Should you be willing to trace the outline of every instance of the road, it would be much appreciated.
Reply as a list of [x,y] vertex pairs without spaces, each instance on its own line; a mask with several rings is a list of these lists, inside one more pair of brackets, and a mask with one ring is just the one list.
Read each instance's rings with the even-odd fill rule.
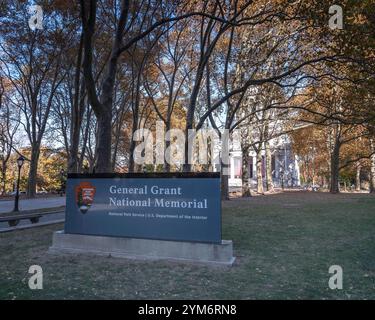
[[[19,208],[21,211],[26,210],[31,210],[45,208],[51,208],[55,207],[64,206],[66,201],[65,197],[51,197],[47,198],[25,199],[20,200],[19,203]],[[0,213],[4,213],[13,211],[14,205],[14,200],[8,201],[0,201]]]

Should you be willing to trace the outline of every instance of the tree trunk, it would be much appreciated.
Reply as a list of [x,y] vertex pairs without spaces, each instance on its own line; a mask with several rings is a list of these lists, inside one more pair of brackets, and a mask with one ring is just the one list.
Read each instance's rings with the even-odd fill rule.
[[188,126],[186,126],[185,131],[185,138],[184,153],[184,157],[183,172],[191,172],[192,166],[191,166],[189,154],[191,153],[191,149],[192,147],[190,143],[189,142],[189,130]]
[[68,173],[77,173],[81,170],[79,155],[79,148],[80,138],[82,123],[84,104],[82,103],[79,108],[81,110],[74,110],[74,114],[72,117],[72,121],[70,138],[71,140],[70,144],[70,148],[68,162]]
[[272,156],[270,146],[268,141],[266,141],[265,144],[266,165],[266,187],[267,191],[273,192],[274,190],[274,186],[272,176]]
[[121,132],[124,116],[124,110],[122,110],[121,114],[118,120],[117,119],[118,122],[116,126],[116,130],[114,133],[114,140],[112,154],[112,171],[114,172],[116,168],[116,164],[117,156],[120,140]]
[[129,160],[128,171],[130,172],[134,172],[135,170],[134,152],[136,145],[135,141],[134,140],[134,134],[138,127],[138,107],[136,111],[135,109],[133,112],[133,119],[132,132],[130,144],[129,149]]
[[144,66],[144,59],[142,63],[143,64],[139,67],[135,88],[132,89],[135,90],[134,96],[135,96],[134,100],[134,104],[132,109],[133,113],[132,135],[129,150],[129,164],[128,168],[129,172],[134,172],[136,168],[135,167],[134,156],[134,152],[136,145],[135,141],[134,140],[134,134],[139,127],[140,126],[139,121],[139,116],[140,96],[141,80],[143,68]]
[[27,195],[30,198],[34,198],[36,194],[37,177],[38,163],[39,159],[40,151],[39,145],[33,145],[32,148],[31,155],[29,172],[28,176]]
[[78,171],[78,158],[79,142],[80,130],[72,124],[72,129],[71,142],[69,155],[68,164],[68,173],[77,173]]
[[340,149],[341,145],[338,139],[336,139],[332,154],[331,153],[330,169],[331,167],[330,182],[330,192],[335,194],[340,192],[339,187],[339,163]]
[[78,162],[78,172],[80,172],[83,168],[83,164],[85,157],[88,139],[89,137],[90,125],[91,119],[92,109],[88,109],[87,112],[87,118],[85,122],[86,124],[85,131],[84,129],[83,136],[82,147]]
[[361,178],[360,180],[361,172],[361,165],[359,162],[356,167],[356,180],[355,189],[356,191],[360,191],[361,189]]
[[116,166],[116,162],[118,149],[119,139],[118,137],[115,137],[116,140],[115,141],[112,155],[112,159],[111,163],[112,171],[115,172]]
[[5,195],[6,191],[6,178],[7,166],[4,162],[1,169],[2,182],[1,189],[1,190],[0,194]]
[[[170,172],[171,167],[170,165],[171,159],[171,155],[168,154],[170,153],[164,152],[164,172]],[[170,129],[171,124],[171,120],[169,118],[166,123],[166,127],[165,132],[168,133]],[[168,138],[167,142],[166,140],[165,143],[165,151],[168,150],[171,144],[171,143]]]
[[95,173],[102,173],[111,172],[111,144],[112,138],[111,140],[112,126],[112,116],[110,111],[100,114],[97,118],[98,133],[97,138],[97,159],[95,167]]
[[370,139],[371,150],[372,154],[370,158],[370,193],[375,193],[375,141],[374,139]]
[[112,113],[114,85],[116,77],[117,64],[120,54],[119,50],[121,45],[128,16],[129,1],[121,1],[120,16],[117,23],[114,40],[112,45],[110,58],[107,64],[106,71],[101,85],[100,100],[97,93],[95,81],[93,75],[93,64],[92,60],[93,50],[93,37],[95,30],[97,5],[97,1],[90,1],[85,11],[85,2],[82,0],[81,12],[82,16],[83,38],[83,50],[84,54],[83,65],[83,70],[88,97],[97,119],[97,123],[98,131],[96,145],[97,159],[95,169],[95,173],[111,172],[112,166],[111,167],[112,129]]
[[244,148],[242,148],[243,152],[242,150],[242,197],[251,197],[251,188],[250,190],[251,185],[250,181],[249,162],[248,149]]
[[80,95],[83,91],[84,85],[82,82],[82,87],[80,91],[80,80],[82,60],[83,46],[83,33],[81,33],[80,43],[79,48],[77,59],[75,74],[74,85],[74,100],[72,106],[71,118],[70,139],[70,146],[68,162],[68,173],[78,173],[78,156],[79,148],[80,132],[82,120],[83,112],[84,100],[81,96],[81,102],[80,99]]
[[262,194],[264,194],[263,184],[262,169],[262,159],[261,148],[260,146],[256,154],[256,161],[257,179],[257,193]]

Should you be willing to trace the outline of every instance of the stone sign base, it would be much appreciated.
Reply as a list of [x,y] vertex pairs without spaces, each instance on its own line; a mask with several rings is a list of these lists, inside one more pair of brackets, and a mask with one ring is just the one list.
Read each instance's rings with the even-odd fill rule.
[[52,245],[49,249],[49,253],[87,253],[124,258],[135,259],[169,260],[179,262],[190,262],[214,265],[230,266],[234,263],[233,250],[233,245],[231,240],[223,240],[221,244],[199,243],[191,242],[171,241],[127,238],[100,236],[69,234],[64,233],[64,231],[56,231],[53,235],[53,241]]

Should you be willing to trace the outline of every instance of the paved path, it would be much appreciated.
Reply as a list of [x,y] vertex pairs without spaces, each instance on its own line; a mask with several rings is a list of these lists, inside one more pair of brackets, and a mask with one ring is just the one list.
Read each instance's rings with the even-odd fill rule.
[[[49,197],[51,198],[47,198],[25,199],[21,199],[19,203],[19,208],[21,211],[24,210],[29,210],[45,208],[50,208],[62,206],[65,206],[65,197]],[[0,201],[0,213],[9,212],[13,211],[14,205],[14,200],[10,201]]]

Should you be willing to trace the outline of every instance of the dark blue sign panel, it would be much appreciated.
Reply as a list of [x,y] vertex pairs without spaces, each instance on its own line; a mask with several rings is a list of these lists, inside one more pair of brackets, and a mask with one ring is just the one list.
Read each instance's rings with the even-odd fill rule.
[[65,233],[112,236],[139,238],[221,243],[221,217],[220,178],[219,174],[212,173],[192,174],[179,174],[122,174],[117,175],[103,174],[95,174],[89,175],[73,174],[68,176],[67,190]]

